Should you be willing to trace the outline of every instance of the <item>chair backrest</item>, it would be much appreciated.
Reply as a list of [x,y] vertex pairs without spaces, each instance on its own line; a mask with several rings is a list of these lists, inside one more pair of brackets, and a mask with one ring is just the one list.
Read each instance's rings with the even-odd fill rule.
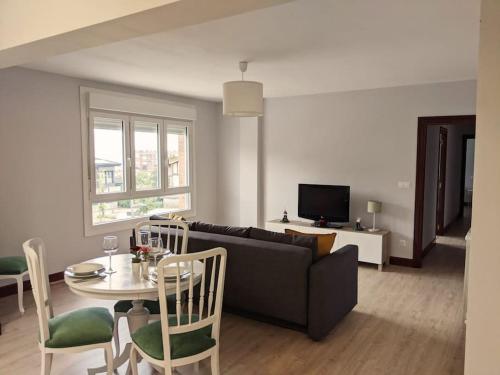
[[[219,345],[220,322],[222,307],[227,254],[226,249],[220,247],[205,251],[189,254],[166,257],[158,263],[158,283],[164,358],[170,358],[170,334],[177,334],[197,330],[212,324],[212,336]],[[167,267],[176,269],[176,312],[168,312],[167,303],[165,272]],[[201,279],[198,309],[198,319],[193,319],[193,308],[195,277]],[[181,325],[182,310],[181,305],[183,290],[182,285],[187,286],[188,292],[187,314],[184,316],[184,320]],[[191,273],[183,279],[180,274],[181,267]],[[169,316],[175,315],[175,324],[169,325]],[[207,282],[208,286],[208,295],[205,295]],[[206,276],[210,269],[210,275]]]
[[[166,241],[163,241],[163,247],[175,254],[187,254],[187,248],[189,232],[189,227],[185,222],[176,220],[146,220],[136,224],[135,229],[136,242],[139,246],[141,243],[141,231],[146,230],[153,234],[156,229],[159,236],[162,235],[166,237]],[[182,230],[182,241],[179,249],[179,234]]]
[[39,324],[40,338],[41,343],[43,343],[50,338],[50,335],[48,325],[48,320],[53,317],[53,311],[47,267],[45,244],[41,238],[33,238],[23,243],[23,248],[27,261],[28,269],[34,297],[36,305]]

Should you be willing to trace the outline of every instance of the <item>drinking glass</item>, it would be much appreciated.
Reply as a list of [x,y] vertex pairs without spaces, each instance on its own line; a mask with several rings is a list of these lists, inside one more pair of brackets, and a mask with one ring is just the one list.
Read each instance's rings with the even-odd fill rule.
[[157,257],[163,253],[163,245],[162,238],[160,237],[151,237],[149,241],[150,252],[154,259],[154,266],[156,270],[157,264]]
[[109,266],[105,273],[110,274],[115,273],[116,271],[112,269],[112,254],[117,252],[119,248],[118,244],[118,240],[117,236],[105,236],[103,242],[103,249],[105,253],[109,255]]
[[147,246],[149,245],[150,233],[150,232],[145,230],[141,230],[140,233],[139,240],[139,244],[143,246]]

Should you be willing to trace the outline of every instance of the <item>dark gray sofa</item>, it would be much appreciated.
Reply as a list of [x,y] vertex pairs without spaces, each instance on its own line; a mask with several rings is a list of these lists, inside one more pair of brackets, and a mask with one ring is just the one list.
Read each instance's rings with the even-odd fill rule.
[[[325,257],[315,259],[315,239],[310,237],[297,238],[293,240],[291,236],[266,231],[256,228],[232,228],[192,222],[190,226],[188,252],[198,252],[220,246],[226,248],[228,253],[224,296],[223,303],[226,310],[268,322],[297,329],[305,330],[312,339],[319,340],[326,336],[330,331],[357,303],[357,265],[358,251],[357,246],[349,245]],[[267,237],[268,241],[254,239]]]

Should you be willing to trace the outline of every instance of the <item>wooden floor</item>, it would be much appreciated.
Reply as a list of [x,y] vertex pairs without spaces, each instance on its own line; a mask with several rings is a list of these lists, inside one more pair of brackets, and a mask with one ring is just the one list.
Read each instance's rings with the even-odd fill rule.
[[[372,265],[359,265],[359,305],[321,342],[314,342],[302,333],[227,314],[223,316],[221,343],[221,373],[241,375],[248,374],[360,374],[375,375],[379,374],[416,375],[462,374],[464,355],[464,329],[462,313],[462,283],[464,264],[464,249],[438,244],[424,260],[424,267],[420,269],[390,266],[380,273]],[[0,375],[27,375],[39,373],[40,358],[36,342],[37,322],[30,291],[26,295],[26,314],[21,318],[17,312],[15,296],[0,299],[0,318],[3,324],[3,333],[0,337]],[[103,354],[95,351],[83,354],[55,356],[52,374],[86,374],[86,368],[103,364]],[[104,301],[83,299],[72,294],[62,282],[52,286],[56,314],[83,306],[112,306]],[[141,374],[153,374],[151,367],[141,363]],[[210,374],[207,362],[200,365],[200,374]],[[192,374],[192,367],[178,369],[181,374]],[[120,329],[126,336],[126,324],[124,319]],[[123,366],[118,373],[126,373]]]

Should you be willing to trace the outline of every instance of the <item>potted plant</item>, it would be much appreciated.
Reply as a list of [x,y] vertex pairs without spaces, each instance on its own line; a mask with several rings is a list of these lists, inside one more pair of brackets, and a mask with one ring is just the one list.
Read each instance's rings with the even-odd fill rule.
[[132,259],[131,260],[132,266],[132,270],[134,274],[139,274],[141,267],[141,260],[140,253],[137,251],[131,253],[134,255]]

